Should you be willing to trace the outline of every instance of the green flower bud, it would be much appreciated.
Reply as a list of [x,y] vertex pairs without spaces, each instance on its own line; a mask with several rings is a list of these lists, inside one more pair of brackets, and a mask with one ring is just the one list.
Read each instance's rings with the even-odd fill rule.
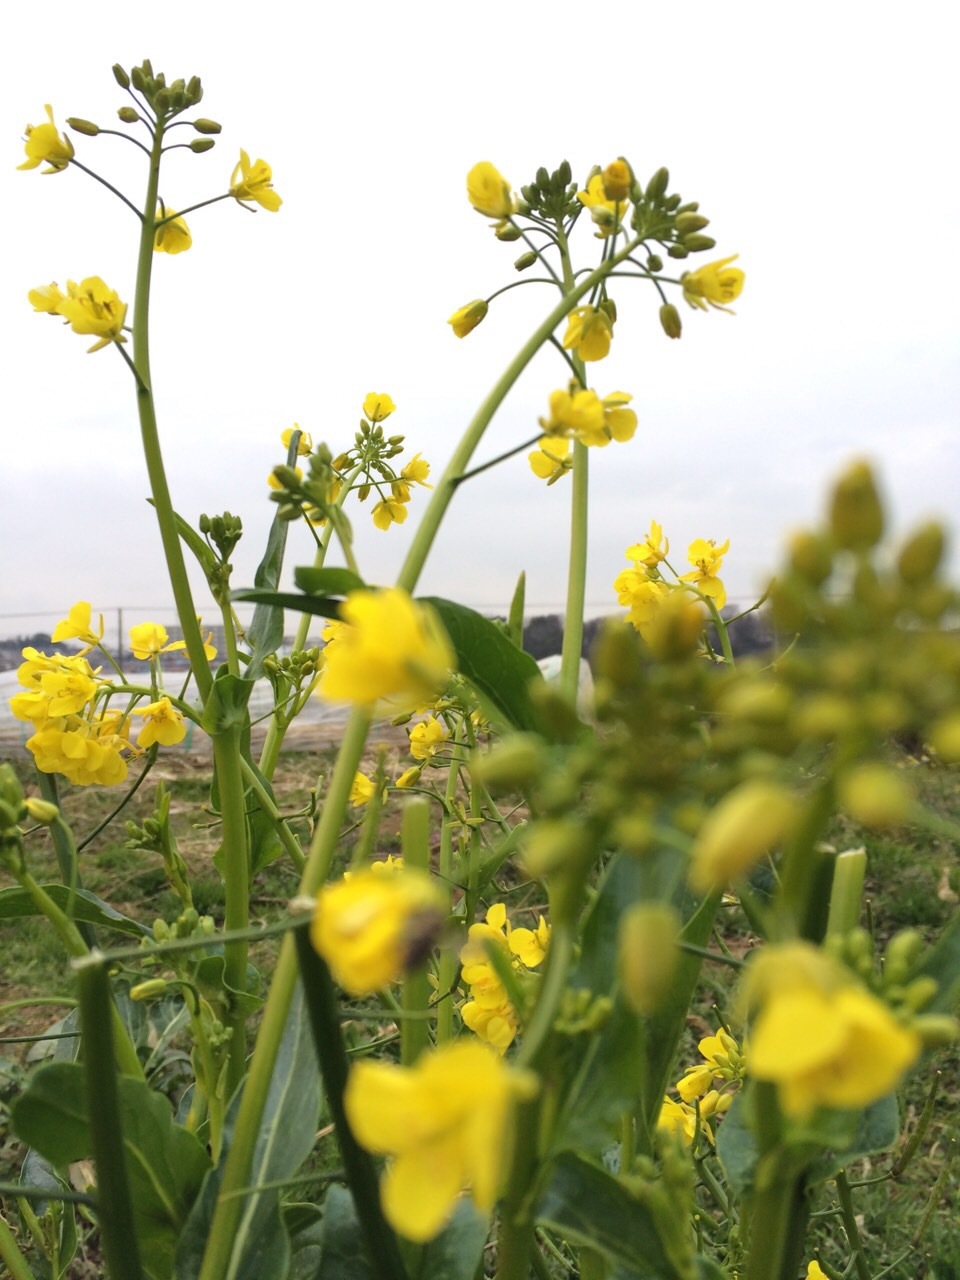
[[680,920],[673,908],[661,902],[641,902],[633,905],[621,916],[618,932],[618,968],[625,997],[633,1009],[640,1014],[649,1015],[657,1010],[671,989],[679,953],[677,945],[680,929]]
[[[131,69],[130,76],[133,86],[137,91],[142,93],[146,91],[146,77],[141,67],[135,67]],[[114,73],[116,76],[116,68]]]
[[534,825],[525,843],[523,857],[524,863],[530,875],[536,878],[542,878],[567,869],[581,866],[590,860],[594,851],[594,840],[590,831],[583,825],[571,819],[543,819]]
[[189,144],[189,149],[195,153],[201,153],[211,150],[215,145],[215,140],[211,138],[203,138],[199,139],[193,139]]
[[695,233],[683,236],[683,245],[692,253],[700,252],[712,249],[716,246],[716,242],[714,238],[700,233]]
[[675,243],[668,246],[667,253],[670,258],[677,259],[683,259],[687,257],[690,251],[684,244]]
[[545,753],[542,740],[533,733],[516,733],[505,739],[487,753],[475,755],[471,762],[471,773],[485,786],[495,792],[509,791],[524,787],[536,781],[541,774],[545,764]]
[[168,983],[162,978],[153,978],[140,983],[130,988],[129,996],[132,1001],[138,1002],[162,995],[168,990]]
[[133,107],[127,106],[120,107],[117,113],[118,117],[122,122],[131,124],[139,122],[141,118],[139,114]]
[[903,996],[903,1002],[912,1012],[918,1012],[931,1002],[937,994],[939,988],[939,984],[936,979],[929,975],[922,975],[915,979],[906,986]]
[[685,239],[689,236],[704,229],[710,223],[708,218],[693,212],[678,213],[675,222],[676,229],[679,236]]
[[129,88],[130,82],[130,78],[124,68],[118,63],[111,68],[115,79],[119,86],[124,89]]
[[538,259],[538,254],[532,250],[526,252],[516,259],[514,266],[517,271],[522,271],[533,265]]
[[653,204],[659,203],[665,194],[669,181],[669,172],[667,168],[661,167],[654,174],[647,185],[645,194],[647,201]]
[[71,117],[66,119],[66,124],[75,131],[83,135],[94,137],[100,133],[100,127],[94,123],[82,118]]
[[217,122],[213,120],[205,118],[200,118],[192,122],[194,129],[199,133],[207,135],[218,134],[222,131],[222,126]]
[[938,522],[930,522],[921,526],[907,539],[898,556],[897,567],[900,578],[907,583],[913,584],[927,581],[935,574],[939,566],[944,552],[945,540],[943,527]]
[[659,310],[659,317],[662,329],[670,339],[680,339],[682,332],[682,322],[677,308],[672,304],[667,303],[662,305]]
[[819,534],[810,531],[802,530],[793,535],[789,545],[790,567],[813,586],[820,586],[832,573],[832,553],[827,540]]
[[646,265],[647,269],[652,273],[656,274],[663,270],[663,260],[659,255],[651,253],[647,256]]
[[0,799],[18,811],[23,802],[23,792],[21,784],[13,767],[9,763],[0,764]]
[[36,797],[28,797],[24,802],[27,813],[33,821],[45,826],[51,826],[59,820],[60,812],[57,805]]
[[830,530],[836,544],[844,549],[865,550],[877,545],[883,533],[883,511],[871,469],[866,462],[860,461],[853,464],[838,481],[831,496],[829,516]]
[[946,1046],[956,1041],[960,1035],[960,1023],[952,1016],[940,1014],[926,1014],[913,1019],[910,1026],[920,1037],[925,1048],[930,1049]]
[[192,76],[186,86],[186,93],[191,105],[197,105],[201,100],[203,95],[203,91],[200,79],[196,76]]
[[908,928],[898,932],[889,942],[884,956],[884,976],[890,983],[902,983],[924,950],[923,938],[916,928]]
[[503,223],[495,227],[495,234],[497,239],[506,242],[511,242],[520,239],[522,235],[521,229],[509,223]]
[[10,831],[18,826],[20,815],[19,809],[12,806],[2,799],[0,799],[0,831]]

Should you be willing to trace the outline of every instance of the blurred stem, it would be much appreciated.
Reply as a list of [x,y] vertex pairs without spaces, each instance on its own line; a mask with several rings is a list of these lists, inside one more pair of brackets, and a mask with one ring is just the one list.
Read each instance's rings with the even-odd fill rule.
[[[213,754],[220,795],[225,905],[224,929],[228,931],[246,930],[249,923],[249,885],[250,879],[248,831],[245,809],[244,786],[240,765],[240,729],[228,729],[212,735]],[[225,1094],[228,1100],[242,1081],[246,1054],[246,1015],[235,1003],[234,993],[247,991],[248,943],[243,938],[224,944],[224,962],[223,978],[230,1006],[227,1024],[231,1031],[228,1051]]]
[[845,851],[835,857],[826,936],[843,935],[854,929],[859,923],[866,864],[866,852],[864,848]]
[[835,1182],[841,1207],[844,1227],[853,1256],[854,1266],[858,1280],[871,1280],[871,1272],[865,1256],[858,1226],[850,1187],[845,1172],[841,1171],[836,1177]]
[[35,1276],[19,1248],[11,1230],[1,1212],[0,1215],[0,1258],[6,1265],[12,1280],[35,1280]]
[[[66,914],[72,921],[74,914],[74,894],[82,887],[78,867],[78,853],[72,831],[60,813],[49,829],[63,883],[69,888],[70,892]],[[35,770],[41,796],[46,801],[60,807],[56,775]],[[96,946],[97,938],[93,926],[86,922],[77,922],[77,928],[87,947]]]
[[[406,800],[403,807],[401,829],[401,850],[405,867],[416,868],[425,872],[429,871],[430,849],[429,801],[424,796],[413,796]],[[431,990],[425,966],[420,962],[414,971],[406,973],[402,987],[402,1009],[408,1013],[417,1013],[429,1010]],[[401,1022],[401,1065],[412,1066],[429,1044],[429,1022],[425,1019],[410,1017]]]
[[[453,1034],[453,999],[447,994],[453,984],[458,962],[459,945],[462,941],[462,931],[455,941],[441,948],[438,969],[438,993],[442,998],[437,1006],[437,1045],[450,1041]],[[453,882],[453,825],[451,816],[458,786],[458,770],[452,763],[447,775],[443,809],[443,819],[441,827],[438,873],[448,892],[452,894]],[[463,742],[464,729],[461,721],[456,728],[454,739],[454,753]]]

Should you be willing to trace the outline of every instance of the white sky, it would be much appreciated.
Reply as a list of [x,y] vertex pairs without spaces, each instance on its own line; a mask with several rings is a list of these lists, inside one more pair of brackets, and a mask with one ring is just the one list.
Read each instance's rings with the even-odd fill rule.
[[[251,216],[229,201],[191,215],[192,251],[155,260],[153,373],[174,501],[185,517],[227,509],[242,514],[248,533],[236,556],[236,585],[250,584],[272,511],[263,480],[282,455],[278,434],[295,421],[337,451],[351,441],[366,392],[387,391],[399,406],[389,425],[440,469],[477,404],[555,297],[544,285],[511,291],[468,339],[456,341],[445,320],[455,308],[516,278],[511,264],[523,246],[500,244],[465,200],[464,174],[479,159],[493,160],[516,188],[567,156],[577,176],[624,153],[644,178],[665,163],[684,199],[699,199],[719,245],[692,265],[738,251],[748,279],[735,317],[686,311],[683,341],[670,343],[658,330],[656,296],[639,282],[621,281],[615,292],[620,314],[610,358],[592,368],[595,389],[632,391],[641,426],[633,442],[592,452],[593,511],[588,598],[595,611],[617,608],[610,584],[654,516],[681,553],[694,536],[732,539],[724,575],[732,595],[744,600],[777,562],[784,532],[819,512],[827,479],[855,454],[878,461],[899,528],[924,515],[956,512],[960,377],[954,277],[960,216],[956,155],[956,39],[945,3],[740,3],[495,5],[487,2],[327,5],[198,2],[182,12],[133,2],[48,0],[41,11],[8,5],[3,22],[9,60],[0,87],[5,265],[0,307],[5,364],[4,501],[0,506],[0,636],[51,624],[79,597],[102,609],[158,610],[168,599],[140,450],[131,377],[113,349],[87,356],[86,341],[29,308],[26,292],[39,284],[96,274],[131,298],[137,225],[132,215],[82,173],[17,172],[24,123],[80,115],[111,128],[124,98],[109,70],[148,57],[169,76],[202,76],[205,113],[225,125],[212,153],[171,155],[161,193],[174,209],[225,190],[240,147],[270,162],[284,208]],[[503,606],[524,568],[532,611],[560,609],[565,589],[569,487],[536,481],[522,456],[461,489],[420,589],[480,606]],[[477,462],[530,436],[564,370],[553,353],[533,364],[497,418]],[[375,531],[367,508],[352,510],[361,568],[372,582],[391,579],[427,496],[419,492],[406,527]],[[140,152],[115,138],[74,138],[78,156],[141,201]],[[294,528],[288,564],[313,558],[307,533]],[[578,228],[582,264],[599,248],[585,217]]]

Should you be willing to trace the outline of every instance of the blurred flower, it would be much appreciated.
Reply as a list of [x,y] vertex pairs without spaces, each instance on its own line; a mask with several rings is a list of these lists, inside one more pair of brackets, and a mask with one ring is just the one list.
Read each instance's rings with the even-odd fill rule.
[[154,250],[172,255],[180,253],[190,249],[192,245],[192,238],[186,223],[184,219],[175,215],[175,211],[161,205],[157,211],[156,219],[171,218],[156,229],[154,240]]
[[325,668],[318,687],[321,696],[335,700],[370,705],[383,698],[399,698],[414,706],[430,702],[447,682],[457,659],[437,616],[430,607],[413,601],[407,592],[396,588],[378,592],[366,590],[350,592],[339,609],[343,620],[325,651]]
[[739,255],[734,255],[703,266],[692,272],[685,272],[681,278],[684,299],[692,306],[707,311],[708,304],[715,309],[730,311],[725,304],[734,301],[742,291],[745,275],[741,269],[728,267]]
[[538,449],[528,454],[528,460],[533,473],[551,485],[572,469],[573,460],[570,454],[570,441],[566,438],[547,435],[540,439]]
[[687,1146],[693,1143],[697,1129],[697,1114],[694,1108],[683,1102],[679,1103],[664,1095],[657,1121],[657,1128],[679,1136]]
[[434,1237],[449,1218],[462,1192],[466,1189],[480,1214],[490,1214],[496,1201],[502,1177],[510,1162],[515,1101],[532,1096],[537,1084],[533,1076],[509,1070],[496,1054],[474,1041],[458,1040],[423,1055],[412,1069],[363,1059],[352,1067],[343,1098],[348,1120],[357,1141],[371,1152],[393,1157],[382,1180],[381,1197],[384,1213],[391,1225],[405,1238],[422,1243]]
[[[629,191],[630,181],[629,168],[621,162],[619,163],[626,172],[624,195],[613,199],[608,193],[605,180],[606,174],[596,174],[589,180],[586,190],[577,192],[577,200],[590,211],[591,216],[598,227],[597,238],[605,238],[612,234],[621,224],[626,205],[625,196]],[[618,170],[611,184],[616,192],[624,187],[624,182]]]
[[722,887],[729,881],[744,875],[762,858],[782,843],[798,816],[798,803],[790,788],[770,779],[754,778],[742,782],[725,795],[710,811],[702,824],[691,848],[689,878],[692,887],[699,892]]
[[470,203],[482,215],[496,219],[507,219],[513,212],[515,206],[509,183],[490,162],[479,162],[467,174],[467,192]]
[[431,759],[442,744],[449,740],[450,732],[444,723],[431,715],[415,725],[409,735],[410,753],[415,760],[424,761]]
[[[310,435],[305,432],[301,432],[297,448],[297,452],[298,456],[305,456],[309,455],[312,449],[312,440]],[[288,450],[294,433],[300,431],[299,424],[294,424],[294,426],[285,430],[281,436],[281,442]]]
[[273,189],[271,168],[261,158],[251,164],[248,154],[241,149],[239,163],[235,166],[231,179],[229,194],[242,203],[252,201],[269,211],[278,211],[282,203],[281,198]]
[[416,765],[407,769],[400,774],[393,785],[397,788],[405,789],[416,785],[420,780],[422,769]]
[[74,149],[69,139],[58,134],[54,120],[51,105],[46,103],[47,123],[35,126],[27,124],[25,132],[25,152],[28,160],[16,167],[22,170],[34,169],[44,162],[49,166],[42,173],[54,173],[66,169],[74,155]]
[[388,530],[393,523],[402,524],[406,520],[408,513],[403,501],[393,497],[383,499],[374,505],[371,513],[374,525],[384,531]]
[[447,898],[439,884],[427,873],[414,868],[374,871],[369,867],[320,888],[309,933],[314,947],[327,963],[337,983],[351,995],[362,996],[379,991],[422,962],[434,944],[446,918]]
[[598,361],[606,357],[609,352],[613,333],[612,322],[606,311],[587,305],[575,309],[568,318],[568,326],[562,341],[563,348],[568,350],[575,348],[578,356],[585,363]]

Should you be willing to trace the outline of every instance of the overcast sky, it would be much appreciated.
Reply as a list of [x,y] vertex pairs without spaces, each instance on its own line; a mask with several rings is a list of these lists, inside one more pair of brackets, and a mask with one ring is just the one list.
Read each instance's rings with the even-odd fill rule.
[[[595,389],[631,391],[641,425],[632,443],[592,452],[591,612],[617,609],[611,585],[628,546],[657,518],[681,555],[694,536],[732,540],[723,575],[733,596],[745,601],[776,563],[786,531],[817,516],[827,481],[850,457],[868,455],[880,468],[898,528],[926,515],[956,516],[958,486],[957,105],[954,37],[943,30],[946,4],[689,2],[675,7],[616,0],[590,12],[585,4],[386,3],[327,6],[198,2],[182,13],[142,4],[48,0],[42,12],[9,5],[3,22],[10,59],[0,86],[5,263],[0,300],[5,379],[0,636],[50,625],[76,600],[156,614],[169,601],[140,449],[131,376],[113,348],[87,356],[88,342],[28,307],[29,288],[96,274],[131,299],[137,228],[133,215],[82,173],[19,172],[24,124],[43,122],[43,105],[111,127],[125,100],[109,69],[148,57],[171,78],[200,74],[206,93],[200,110],[225,126],[210,154],[172,153],[161,194],[176,209],[225,190],[240,147],[270,163],[283,209],[250,215],[230,200],[191,215],[192,251],[155,261],[153,373],[174,504],[188,519],[226,509],[242,514],[247,534],[235,557],[237,586],[250,583],[272,513],[264,477],[282,457],[278,434],[295,421],[337,452],[351,441],[366,393],[389,392],[399,408],[389,424],[440,471],[457,437],[509,358],[554,302],[546,286],[515,289],[496,302],[483,326],[460,342],[445,323],[452,310],[513,280],[517,246],[499,243],[465,199],[464,174],[479,159],[492,160],[516,188],[566,156],[578,177],[623,153],[644,178],[667,164],[673,190],[700,201],[718,248],[693,264],[738,252],[747,282],[735,316],[684,311],[684,339],[671,343],[660,332],[653,289],[625,280],[614,291],[620,315],[610,358],[590,368]],[[566,571],[569,483],[544,488],[521,456],[463,487],[420,586],[480,607],[504,605],[522,568],[533,612],[561,608]],[[534,362],[497,418],[477,462],[527,438],[565,374],[554,353]],[[405,527],[374,530],[368,508],[352,508],[360,566],[370,581],[391,580],[427,496],[418,492]],[[141,202],[143,155],[117,138],[74,138],[78,157]],[[599,245],[586,218],[578,225],[580,264],[591,263]],[[313,558],[305,529],[292,534],[289,565]]]

